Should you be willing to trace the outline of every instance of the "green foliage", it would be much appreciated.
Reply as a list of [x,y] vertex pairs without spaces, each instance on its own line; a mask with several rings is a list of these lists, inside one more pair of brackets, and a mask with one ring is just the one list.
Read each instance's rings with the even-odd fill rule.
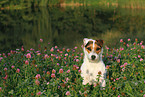
[[89,5],[94,6],[102,5],[109,6],[122,7],[134,9],[135,8],[136,10],[136,8],[140,9],[144,8],[144,1],[142,0],[9,0],[11,1],[7,0],[1,0],[0,2],[0,6],[3,10],[3,8],[6,9],[4,8],[9,9],[9,8],[12,9],[22,9],[30,7],[46,6],[61,6],[61,4],[66,4],[63,6],[67,7],[65,6],[70,6],[71,3],[71,6],[79,6],[74,4],[76,4],[76,3],[81,5],[82,7],[82,5],[85,6],[91,6]]
[[106,85],[105,90],[100,90],[99,85],[95,86],[86,85],[82,85],[82,79],[80,75],[80,71],[79,69],[83,61],[83,53],[77,52],[77,47],[70,49],[64,48],[60,49],[56,46],[49,49],[44,48],[42,39],[40,39],[39,45],[40,43],[39,51],[35,51],[34,49],[26,50],[22,47],[21,50],[11,51],[8,55],[4,53],[0,55],[0,92],[1,96],[58,96],[79,96],[107,96],[105,97],[114,96],[141,96],[145,95],[145,67],[145,55],[144,57],[145,50],[145,46],[140,42],[136,41],[132,44],[130,39],[125,43],[122,39],[120,40],[121,44],[117,49],[112,48],[104,47],[104,51],[103,58],[106,65],[107,72]]

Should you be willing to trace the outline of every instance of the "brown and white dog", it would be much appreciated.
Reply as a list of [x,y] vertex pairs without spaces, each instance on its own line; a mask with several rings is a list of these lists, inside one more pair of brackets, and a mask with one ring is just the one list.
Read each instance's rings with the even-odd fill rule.
[[90,85],[94,84],[94,86],[97,82],[98,75],[100,75],[99,79],[99,83],[101,87],[105,87],[106,84],[104,79],[106,78],[106,74],[105,65],[102,60],[103,46],[103,42],[105,41],[101,40],[96,40],[85,38],[84,39],[84,49],[83,47],[84,53],[84,58],[83,62],[84,61],[81,67],[81,75],[83,78],[83,85],[86,85],[88,82]]

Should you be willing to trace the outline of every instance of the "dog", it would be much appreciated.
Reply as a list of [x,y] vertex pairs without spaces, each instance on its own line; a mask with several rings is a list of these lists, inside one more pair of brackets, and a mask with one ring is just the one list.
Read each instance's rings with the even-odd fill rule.
[[94,84],[99,83],[101,87],[105,87],[106,85],[105,81],[106,75],[105,65],[102,60],[103,46],[104,41],[102,40],[95,40],[86,38],[85,37],[83,41],[84,43],[83,47],[84,53],[84,58],[83,63],[81,67],[81,75],[83,79],[83,83],[81,84],[86,85],[88,82],[89,84],[90,85],[96,85]]

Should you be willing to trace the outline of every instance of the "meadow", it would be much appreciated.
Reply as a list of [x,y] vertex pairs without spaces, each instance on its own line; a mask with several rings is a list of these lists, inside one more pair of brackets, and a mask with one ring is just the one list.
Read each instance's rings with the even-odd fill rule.
[[109,7],[110,6],[125,8],[134,9],[145,9],[145,4],[143,0],[11,0],[13,1],[5,0],[1,0],[0,3],[0,10],[9,9],[23,9],[28,8],[32,7],[30,8],[36,7],[34,8],[47,6],[51,7],[54,6],[59,6],[63,7],[70,6],[72,7],[77,6],[92,6],[101,5],[105,6],[104,5]]
[[2,97],[5,96],[14,97],[18,96],[35,97],[62,97],[66,96],[71,97],[93,97],[91,96],[100,97],[111,97],[109,96],[118,97],[128,96],[131,97],[145,97],[145,46],[143,45],[143,41],[138,41],[137,39],[133,40],[127,39],[127,42],[123,42],[126,40],[120,39],[120,47],[116,48],[109,48],[105,45],[104,48],[103,59],[106,66],[107,71],[106,86],[104,90],[100,90],[99,85],[82,85],[82,79],[80,75],[81,71],[80,72],[80,67],[83,61],[83,51],[78,49],[78,47],[74,47],[73,49],[67,48],[60,48],[56,46],[50,48],[49,50],[48,48],[50,44],[48,42],[48,47],[44,47],[42,43],[46,40],[40,39],[39,44],[39,50],[35,50],[31,48],[30,50],[26,50],[22,45],[22,49],[11,50],[10,53],[4,53],[0,54],[0,94]]

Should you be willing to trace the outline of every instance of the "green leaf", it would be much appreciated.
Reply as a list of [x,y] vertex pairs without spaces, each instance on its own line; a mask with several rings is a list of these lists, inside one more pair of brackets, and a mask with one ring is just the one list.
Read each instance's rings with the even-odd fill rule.
[[12,94],[14,93],[14,90],[11,90],[7,93]]

